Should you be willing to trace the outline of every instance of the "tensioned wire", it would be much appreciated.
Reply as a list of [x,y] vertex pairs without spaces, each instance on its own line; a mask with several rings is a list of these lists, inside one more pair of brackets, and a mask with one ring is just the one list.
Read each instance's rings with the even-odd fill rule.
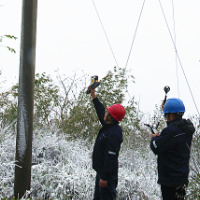
[[[175,51],[175,58],[176,70],[177,84],[177,89],[178,97],[180,97],[179,86],[179,78],[178,69],[178,65],[176,53]],[[175,21],[175,14],[174,1],[172,0],[172,4],[173,18],[173,23],[174,27],[173,25],[174,31],[174,42],[176,46],[176,36]]]
[[[105,29],[99,14],[96,6],[94,0],[92,0],[94,7],[100,22],[102,27],[107,41],[113,56],[117,66],[119,69],[119,66],[116,58],[114,54],[114,51],[113,51],[110,43]],[[145,0],[143,2],[143,3],[140,13],[136,27],[132,41],[130,50],[128,56],[125,67],[125,71],[131,54],[131,53],[133,46],[136,36],[140,21],[141,17],[145,2]],[[131,99],[130,95],[128,91],[128,88],[126,91],[128,94],[130,99]]]
[[[96,6],[94,0],[92,0],[94,7],[100,22],[102,27],[107,41],[113,56],[117,66],[119,69],[119,66],[116,58],[114,54],[114,52],[109,41],[109,38],[108,37],[105,29],[99,14]],[[145,2],[145,0],[143,2],[143,3],[140,13],[137,24],[135,30],[131,45],[131,46],[128,57],[126,63],[125,68],[125,70],[128,64],[129,59],[131,54],[132,49],[136,36],[140,21],[141,17]]]
[[[134,33],[134,35],[132,41],[130,50],[128,56],[125,67],[125,71],[126,69],[126,68],[128,64],[128,62],[130,57],[134,42],[135,42],[136,35],[138,30],[139,25],[143,10],[145,2],[145,0],[144,0],[142,6],[139,16],[136,27]],[[131,98],[131,97],[127,88],[126,87],[126,91],[129,97],[130,100]]]
[[107,41],[113,56],[117,66],[119,69],[119,66],[113,51],[110,43],[106,32],[103,24],[97,9],[95,4],[94,0],[92,0],[94,7],[96,11],[98,17],[100,21],[102,27]]
[[167,22],[166,15],[165,17],[164,9],[163,9],[161,1],[159,0],[160,5],[162,13],[163,13],[163,16],[169,32],[171,38],[175,51],[178,61],[180,65],[185,78],[187,84],[190,92],[190,94],[192,98],[194,104],[196,108],[197,112],[200,118],[200,114],[195,101],[192,91],[187,78],[182,65],[179,55],[177,50],[176,45],[172,36],[171,32],[169,28],[169,26]]
[[[163,15],[164,18],[173,44],[174,46],[176,56],[176,60],[178,60],[185,78],[190,92],[190,94],[199,116],[200,116],[200,114],[195,101],[191,88],[188,81],[182,65],[178,52],[176,46],[176,44],[173,38],[167,22],[165,14],[160,0],[159,1],[160,5]],[[95,4],[94,0],[92,0],[93,4],[99,19],[105,35],[107,41],[109,45],[111,51],[116,63],[118,68],[119,68],[119,66],[113,51],[110,43],[106,32],[99,14]],[[137,23],[134,35],[131,45],[131,46],[128,57],[125,67],[125,69],[126,69],[130,56],[132,49],[136,36],[139,24],[141,17],[145,2],[145,0],[144,0],[141,11],[139,16],[138,23]],[[173,3],[172,1],[173,8],[173,12],[174,26],[174,31],[175,39],[176,41],[175,28],[174,9],[174,7]],[[177,78],[178,80],[178,76],[177,74]],[[177,86],[178,88],[178,84],[177,82]],[[130,98],[130,95],[129,96]]]
[[125,70],[128,64],[129,59],[131,54],[132,48],[135,41],[136,36],[140,21],[144,6],[145,2],[145,0],[143,2],[143,3],[140,13],[137,24],[135,30],[131,45],[131,46],[128,57],[125,67]]

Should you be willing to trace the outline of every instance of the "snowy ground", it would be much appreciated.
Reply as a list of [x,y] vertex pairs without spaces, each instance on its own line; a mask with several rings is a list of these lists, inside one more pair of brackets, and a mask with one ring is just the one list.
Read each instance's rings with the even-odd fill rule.
[[[34,133],[33,146],[33,163],[38,163],[32,166],[32,172],[31,191],[27,192],[32,194],[33,199],[92,199],[94,186],[95,173],[91,166],[91,156],[93,145],[93,143],[78,140],[74,141],[68,141],[64,136],[53,131],[51,132],[39,131]],[[119,160],[119,172],[118,199],[131,199],[135,200],[144,199],[148,199],[155,200],[160,199],[160,189],[157,183],[156,157],[153,154],[148,147],[141,149],[126,147],[126,144],[123,144]],[[14,178],[15,143],[15,135],[7,130],[0,134],[0,159],[0,198],[4,197],[8,198],[13,196]]]

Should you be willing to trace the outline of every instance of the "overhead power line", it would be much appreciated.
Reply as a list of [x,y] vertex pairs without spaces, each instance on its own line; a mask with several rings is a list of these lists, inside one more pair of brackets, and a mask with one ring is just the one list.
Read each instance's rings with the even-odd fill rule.
[[168,24],[164,11],[161,1],[159,0],[160,5],[162,13],[163,13],[163,16],[169,32],[171,38],[175,51],[176,55],[180,65],[185,78],[187,84],[190,92],[190,94],[192,98],[194,104],[196,108],[197,112],[200,118],[200,114],[196,103],[194,97],[190,86],[187,78],[182,65],[181,60],[178,53],[176,46],[176,45],[173,38]]
[[[179,75],[178,71],[179,73],[178,69],[178,65],[176,51],[175,53],[175,58],[176,70],[177,84],[177,89],[178,97],[180,97],[179,86]],[[174,32],[174,42],[176,46],[176,32],[175,17],[175,12],[174,5],[174,1],[172,0],[172,6],[173,14],[173,18]]]
[[109,40],[106,32],[103,24],[97,9],[95,4],[94,0],[92,0],[93,4],[95,9],[100,22],[102,27],[107,41],[113,56],[117,66],[119,69],[119,66],[113,51]]
[[127,60],[125,67],[125,70],[128,64],[129,59],[131,54],[132,48],[135,41],[136,36],[140,21],[141,17],[145,2],[145,0],[143,2],[143,3],[140,13],[137,24],[135,30],[131,45],[131,46]]

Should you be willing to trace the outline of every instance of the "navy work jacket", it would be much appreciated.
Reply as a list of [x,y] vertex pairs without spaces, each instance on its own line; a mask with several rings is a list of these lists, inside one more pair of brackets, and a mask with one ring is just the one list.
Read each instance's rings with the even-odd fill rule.
[[158,155],[157,159],[158,167],[158,183],[168,186],[173,187],[183,186],[188,184],[189,165],[190,151],[191,144],[192,140],[192,136],[195,130],[193,125],[190,120],[180,119],[173,121],[169,122],[167,127],[163,129],[160,135],[155,137],[151,139],[150,145],[153,152]]
[[92,159],[93,169],[99,174],[101,179],[106,181],[109,177],[118,175],[118,158],[121,144],[123,140],[122,130],[118,123],[114,123],[108,124],[104,121],[105,109],[103,105],[99,100],[98,98],[94,98],[93,101],[98,117],[102,125],[102,128],[100,129],[95,142],[93,152]]

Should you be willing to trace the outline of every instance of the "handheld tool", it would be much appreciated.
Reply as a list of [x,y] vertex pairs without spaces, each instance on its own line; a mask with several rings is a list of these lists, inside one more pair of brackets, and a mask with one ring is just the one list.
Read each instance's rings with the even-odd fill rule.
[[[98,76],[96,75],[92,76],[91,77],[91,82],[90,86],[93,90],[94,89],[100,85],[100,82],[98,82]],[[86,94],[88,94],[92,91],[88,88],[86,92]]]
[[[149,127],[153,135],[154,134],[158,132],[158,130],[157,130],[160,123],[160,121],[158,121],[155,127],[153,125],[145,124],[144,125]],[[163,105],[162,105],[163,107],[167,99],[167,94],[170,90],[170,87],[169,86],[165,86],[164,88],[165,96],[163,101]]]
[[167,99],[167,94],[170,90],[170,87],[169,86],[165,86],[164,89],[165,93],[165,97],[163,102],[163,106],[164,105]]

